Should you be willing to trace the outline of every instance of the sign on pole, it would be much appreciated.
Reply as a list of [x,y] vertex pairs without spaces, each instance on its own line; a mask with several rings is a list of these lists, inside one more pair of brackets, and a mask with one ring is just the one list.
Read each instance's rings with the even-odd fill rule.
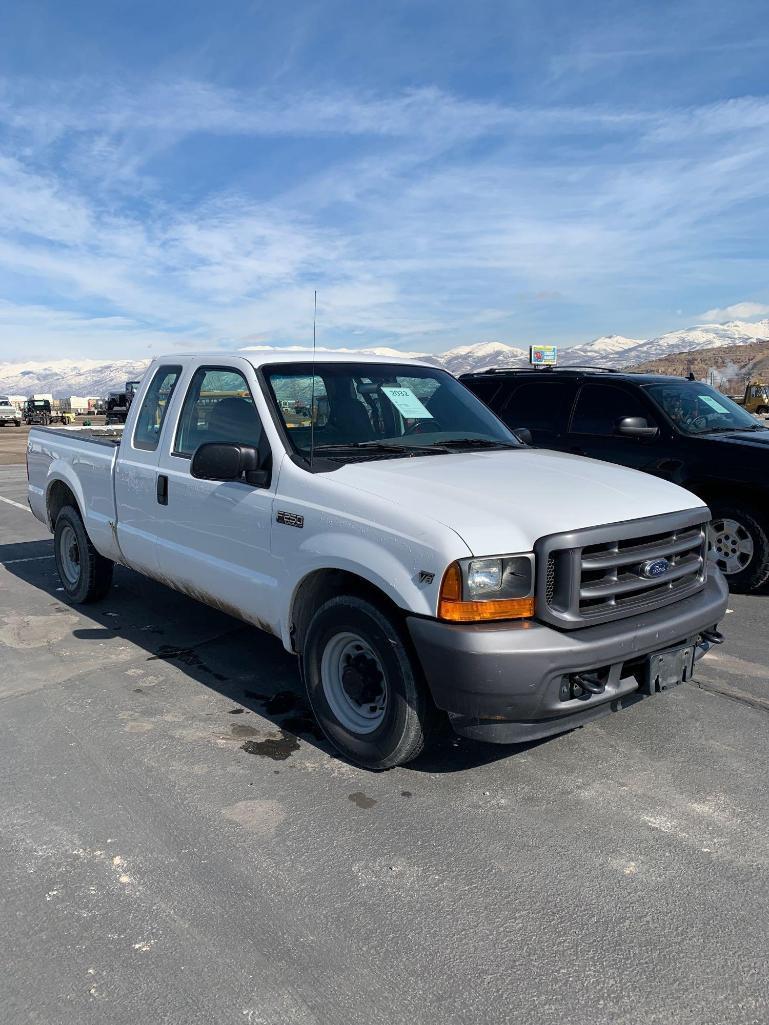
[[530,364],[536,366],[553,366],[557,364],[557,347],[553,345],[532,345],[530,348]]

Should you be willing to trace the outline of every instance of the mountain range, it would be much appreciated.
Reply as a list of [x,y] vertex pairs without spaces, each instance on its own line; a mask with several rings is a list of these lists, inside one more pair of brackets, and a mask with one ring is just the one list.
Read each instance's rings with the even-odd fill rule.
[[[583,364],[608,367],[634,367],[680,353],[715,348],[741,346],[769,338],[769,318],[755,322],[735,321],[723,324],[702,324],[643,340],[616,335],[603,336],[584,344],[559,349],[558,362],[565,366]],[[140,379],[150,360],[124,360],[108,362],[102,360],[84,359],[38,362],[0,363],[0,394],[27,396],[33,393],[51,393],[56,399],[68,396],[105,396],[109,391],[123,389],[126,380]],[[498,342],[483,342],[455,347],[441,353],[424,354],[384,348],[375,348],[360,350],[369,353],[400,356],[405,359],[420,357],[457,375],[496,366],[519,366],[528,364],[528,350]],[[257,349],[243,349],[244,356]],[[270,347],[258,347],[258,351],[265,351]]]

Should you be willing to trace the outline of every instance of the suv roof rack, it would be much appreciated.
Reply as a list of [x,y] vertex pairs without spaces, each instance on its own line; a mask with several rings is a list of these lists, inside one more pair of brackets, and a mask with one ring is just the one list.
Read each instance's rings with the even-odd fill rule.
[[624,372],[617,368],[604,367],[589,365],[574,364],[566,366],[554,366],[536,367],[532,366],[514,367],[494,367],[479,371],[472,371],[467,375],[460,376],[468,376],[478,374],[499,374],[512,372],[521,373],[540,373],[544,372],[583,371],[598,372],[614,374]]

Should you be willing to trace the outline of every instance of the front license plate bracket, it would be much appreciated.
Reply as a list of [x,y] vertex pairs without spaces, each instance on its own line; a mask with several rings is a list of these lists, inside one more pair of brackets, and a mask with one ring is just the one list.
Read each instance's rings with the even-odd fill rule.
[[694,645],[671,649],[652,654],[647,658],[644,687],[644,691],[650,695],[656,692],[669,690],[691,679],[693,675],[694,659]]

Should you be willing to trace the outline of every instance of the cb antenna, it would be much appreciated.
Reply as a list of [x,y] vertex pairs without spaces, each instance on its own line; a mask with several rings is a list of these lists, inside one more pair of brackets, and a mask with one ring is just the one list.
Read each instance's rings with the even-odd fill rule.
[[315,372],[316,350],[316,330],[317,308],[317,288],[314,292],[313,331],[312,379],[311,384],[311,393],[310,416],[311,422],[310,427],[311,431],[310,444],[310,469],[312,469],[314,453],[314,435],[315,413],[314,401],[315,397]]

